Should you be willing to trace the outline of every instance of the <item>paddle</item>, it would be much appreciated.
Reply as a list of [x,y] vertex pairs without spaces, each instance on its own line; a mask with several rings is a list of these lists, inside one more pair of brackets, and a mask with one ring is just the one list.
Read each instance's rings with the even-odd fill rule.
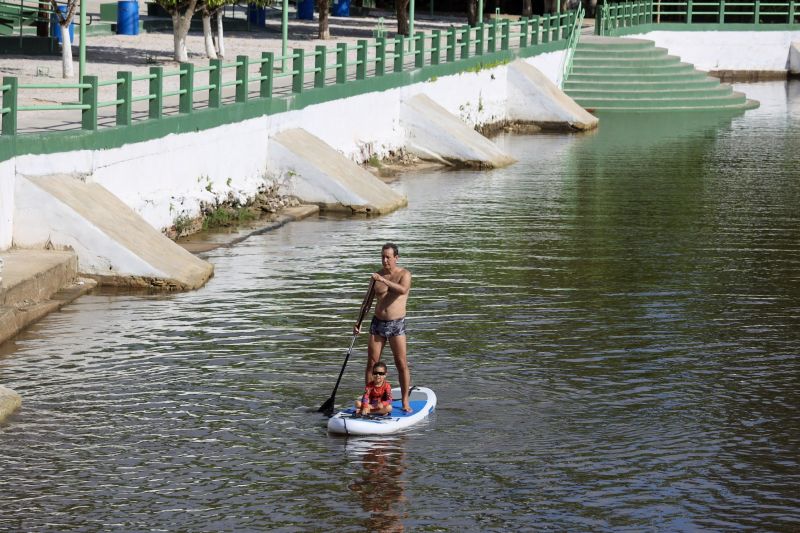
[[[354,334],[352,338],[343,364],[334,388],[330,398],[321,405],[318,411],[329,417],[333,415],[335,396],[344,371],[352,351],[357,334]],[[371,306],[374,295],[374,279],[371,279],[368,290],[365,296],[361,306],[357,322],[357,326],[359,329],[366,314]]]

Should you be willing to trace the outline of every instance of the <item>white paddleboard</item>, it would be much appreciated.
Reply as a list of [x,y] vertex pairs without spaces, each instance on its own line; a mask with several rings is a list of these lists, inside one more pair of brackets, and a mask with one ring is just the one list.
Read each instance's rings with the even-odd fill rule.
[[393,401],[393,409],[391,415],[368,417],[354,417],[355,408],[351,407],[339,412],[328,420],[328,431],[332,433],[351,435],[374,435],[394,433],[414,425],[427,418],[430,413],[434,411],[437,401],[436,395],[431,389],[423,387],[413,387],[409,395],[409,402],[413,412],[407,413],[402,410],[401,393],[399,388],[392,388],[392,398],[399,398]]

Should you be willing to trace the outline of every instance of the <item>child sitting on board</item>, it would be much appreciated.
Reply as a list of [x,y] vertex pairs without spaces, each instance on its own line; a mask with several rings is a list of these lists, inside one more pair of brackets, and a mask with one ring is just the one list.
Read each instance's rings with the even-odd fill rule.
[[387,365],[380,361],[373,366],[372,373],[373,378],[366,387],[363,396],[355,402],[356,411],[355,416],[368,415],[383,415],[390,414],[392,410],[392,388],[386,379],[387,369]]

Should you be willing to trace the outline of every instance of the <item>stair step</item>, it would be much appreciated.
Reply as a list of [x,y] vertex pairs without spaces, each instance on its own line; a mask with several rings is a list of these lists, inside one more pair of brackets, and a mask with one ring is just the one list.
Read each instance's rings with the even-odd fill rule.
[[654,41],[642,39],[614,38],[590,36],[582,36],[577,47],[581,50],[615,50],[619,51],[624,50],[642,50],[655,48]]
[[746,103],[746,97],[741,93],[734,93],[730,95],[698,98],[694,97],[684,98],[669,97],[665,98],[635,99],[637,100],[606,98],[592,98],[588,99],[580,98],[574,99],[578,104],[588,109],[632,108],[630,107],[659,109],[668,108],[693,108],[698,107],[709,108],[722,106],[741,105]]
[[594,58],[576,57],[573,58],[573,66],[592,67],[616,67],[627,68],[637,66],[660,66],[673,65],[682,63],[679,57],[670,55],[663,55],[656,57],[619,57],[615,58],[601,57]]
[[604,107],[598,107],[587,109],[592,112],[623,112],[628,113],[635,112],[640,113],[667,112],[694,111],[698,112],[705,111],[717,111],[730,110],[743,111],[757,108],[759,105],[758,101],[748,100],[743,103],[737,103],[729,105],[720,105],[708,107],[663,107],[659,108],[649,107],[639,107],[635,106],[610,108]]
[[582,81],[571,77],[564,83],[564,89],[568,92],[572,90],[582,90],[595,89],[604,91],[615,90],[665,90],[698,89],[704,87],[714,88],[720,85],[719,79],[707,77],[701,78],[683,79],[677,80],[645,81],[639,80],[631,82],[607,81],[603,82],[587,81]]
[[662,65],[649,65],[645,64],[639,65],[632,64],[628,66],[594,66],[574,65],[571,74],[577,74],[600,75],[643,75],[653,74],[682,75],[695,72],[693,65],[685,63],[669,63]]
[[633,83],[638,82],[681,81],[698,80],[706,78],[705,73],[692,70],[684,72],[650,73],[643,73],[633,72],[628,74],[617,72],[604,74],[573,72],[569,78],[570,81],[601,82]]
[[633,100],[642,99],[650,99],[671,97],[680,98],[699,98],[709,96],[724,96],[731,95],[733,91],[730,86],[720,84],[716,87],[711,87],[700,89],[647,90],[612,90],[604,91],[597,88],[578,90],[567,90],[567,95],[576,100],[581,99],[608,98]]
[[615,58],[656,58],[661,56],[668,55],[668,50],[660,47],[653,47],[641,49],[626,50],[610,49],[606,50],[590,49],[584,49],[579,46],[576,49],[574,56],[576,58],[606,58],[610,59]]

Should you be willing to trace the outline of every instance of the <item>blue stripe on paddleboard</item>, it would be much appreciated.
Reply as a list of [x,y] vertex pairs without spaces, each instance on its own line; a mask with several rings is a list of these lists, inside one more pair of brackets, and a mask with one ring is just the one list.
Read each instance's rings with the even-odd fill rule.
[[[412,412],[407,413],[402,410],[402,400],[395,400],[392,404],[393,409],[391,415],[387,416],[387,418],[401,418],[409,416],[418,412],[424,408],[427,402],[424,400],[409,401]],[[350,408],[343,412],[350,414],[354,414],[356,408]]]

